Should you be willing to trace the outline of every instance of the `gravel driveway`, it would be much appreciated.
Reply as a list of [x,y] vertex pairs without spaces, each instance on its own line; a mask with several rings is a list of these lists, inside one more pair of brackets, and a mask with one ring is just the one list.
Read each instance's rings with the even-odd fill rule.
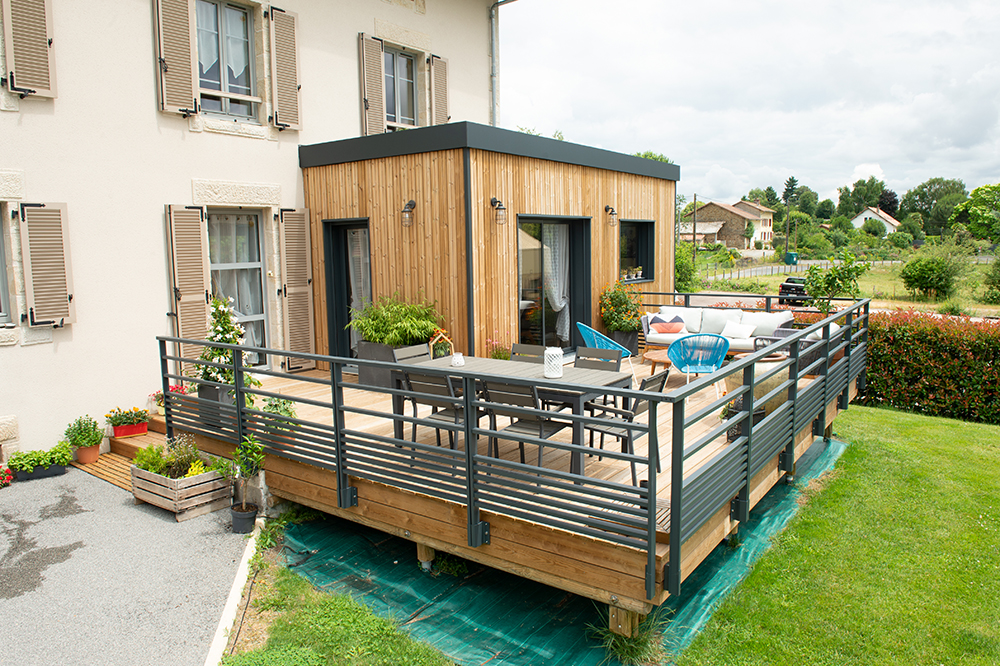
[[0,637],[0,662],[25,666],[57,664],[145,665],[203,665],[247,542],[243,535],[231,534],[227,510],[176,523],[173,514],[149,505],[134,505],[132,494],[73,467],[65,475],[16,483],[0,491]]

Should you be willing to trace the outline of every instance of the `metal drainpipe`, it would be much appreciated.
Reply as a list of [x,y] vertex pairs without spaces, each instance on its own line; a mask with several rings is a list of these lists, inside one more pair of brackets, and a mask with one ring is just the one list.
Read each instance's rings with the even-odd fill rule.
[[490,24],[491,60],[491,105],[490,124],[495,127],[497,123],[498,93],[499,30],[498,19],[498,7],[517,0],[499,0],[491,5],[489,10]]

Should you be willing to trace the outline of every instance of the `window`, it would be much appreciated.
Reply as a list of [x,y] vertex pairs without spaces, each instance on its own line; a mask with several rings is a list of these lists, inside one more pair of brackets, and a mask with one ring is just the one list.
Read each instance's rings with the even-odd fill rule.
[[6,208],[0,205],[0,324],[12,323],[12,315],[11,317],[7,276],[7,261],[5,245],[5,233],[3,220],[7,219]]
[[[246,345],[266,347],[265,328],[265,305],[263,295],[263,265],[260,249],[259,217],[256,213],[238,212],[219,212],[209,211],[208,216],[208,231],[211,289],[213,294],[223,299],[231,299],[238,320],[245,330]],[[264,363],[265,359],[258,359],[256,354],[249,354],[249,361],[255,365]]]
[[[188,117],[204,112],[238,120],[258,120],[264,95],[270,90],[271,115],[266,120],[279,130],[300,128],[299,97],[299,73],[297,51],[297,14],[272,6],[263,11],[218,0],[154,0],[156,9],[158,72],[161,111]],[[264,72],[255,71],[256,62],[265,51],[264,37],[269,38],[271,59],[263,66]],[[260,29],[261,20],[267,24],[268,30]]]
[[413,55],[387,50],[384,53],[386,124],[416,125],[416,69]]
[[201,108],[205,111],[247,118],[255,115],[255,103],[260,99],[253,97],[253,51],[251,39],[253,34],[252,17],[247,9],[229,4],[207,0],[196,0],[197,26],[198,80]]
[[629,221],[621,220],[620,225],[620,270],[631,269],[642,266],[643,279],[654,280],[654,261],[655,223],[651,221]]
[[443,124],[450,120],[448,96],[448,61],[434,55],[397,46],[389,47],[380,39],[361,33],[359,37],[362,91],[362,135],[371,135],[410,127]]

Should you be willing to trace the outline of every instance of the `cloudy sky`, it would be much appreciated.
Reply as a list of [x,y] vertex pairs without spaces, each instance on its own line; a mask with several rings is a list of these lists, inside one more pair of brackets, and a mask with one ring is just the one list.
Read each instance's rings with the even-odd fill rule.
[[507,128],[530,127],[549,137],[558,129],[570,141],[626,153],[647,150],[663,153],[681,166],[680,195],[732,203],[755,187],[773,186],[780,194],[789,175],[836,202],[836,188],[874,174],[900,195],[931,177],[961,178],[970,190],[982,184],[1000,182],[1000,1],[846,0],[740,2],[725,0],[674,2],[666,0],[520,0],[501,7],[501,74],[500,125]]

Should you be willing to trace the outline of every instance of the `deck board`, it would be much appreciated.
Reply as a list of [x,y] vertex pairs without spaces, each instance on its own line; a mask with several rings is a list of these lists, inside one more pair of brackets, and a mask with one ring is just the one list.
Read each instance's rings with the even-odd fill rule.
[[90,464],[70,463],[75,467],[111,483],[131,493],[132,492],[131,471],[132,459],[118,453],[108,452],[100,455],[96,462]]

